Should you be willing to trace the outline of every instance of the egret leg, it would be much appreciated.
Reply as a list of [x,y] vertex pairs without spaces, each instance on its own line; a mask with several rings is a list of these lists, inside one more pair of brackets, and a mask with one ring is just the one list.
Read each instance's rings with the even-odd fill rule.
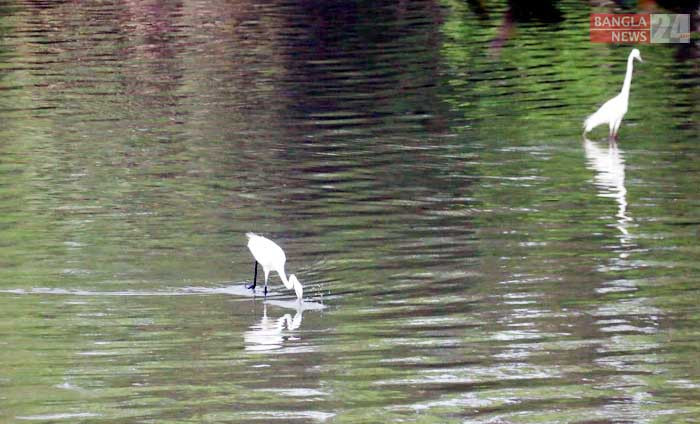
[[247,286],[246,287],[246,288],[255,290],[256,285],[257,275],[258,263],[259,262],[255,261],[254,268],[254,278],[253,283]]
[[268,288],[268,284],[269,271],[266,271],[265,273],[265,277],[264,294],[265,299],[267,294]]
[[270,275],[270,272],[268,271],[266,272],[265,273],[265,288],[263,289],[263,293],[265,293],[265,297],[267,298],[267,279]]
[[620,117],[620,119],[611,124],[611,133],[610,137],[614,140],[617,140],[618,136],[619,127],[620,127],[622,119]]

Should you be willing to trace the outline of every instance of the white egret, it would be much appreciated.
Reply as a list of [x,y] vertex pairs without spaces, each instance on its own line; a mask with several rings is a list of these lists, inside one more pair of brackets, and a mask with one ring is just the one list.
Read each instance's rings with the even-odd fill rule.
[[599,125],[607,123],[609,126],[609,135],[611,139],[615,139],[622,120],[628,108],[629,97],[633,67],[633,60],[636,59],[642,62],[642,58],[638,49],[634,48],[628,56],[626,73],[621,92],[616,96],[606,102],[594,113],[586,118],[584,122],[584,135]]
[[255,259],[254,282],[246,288],[255,289],[257,277],[257,267],[259,263],[263,267],[265,280],[264,293],[267,294],[267,284],[270,271],[276,271],[287,289],[294,289],[299,300],[302,300],[303,292],[303,287],[293,273],[288,279],[284,270],[286,259],[285,254],[281,247],[274,242],[262,236],[250,232],[245,235],[249,238],[247,246]]

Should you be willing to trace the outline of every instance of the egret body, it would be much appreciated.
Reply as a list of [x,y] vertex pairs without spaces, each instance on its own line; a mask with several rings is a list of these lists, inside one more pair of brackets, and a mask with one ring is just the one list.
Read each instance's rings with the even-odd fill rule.
[[285,254],[281,247],[274,242],[262,236],[252,233],[247,233],[248,241],[247,246],[255,259],[254,280],[252,284],[246,287],[255,289],[257,277],[257,267],[259,263],[262,266],[265,280],[264,293],[267,294],[267,284],[269,275],[271,271],[276,271],[287,289],[294,289],[299,300],[301,300],[303,295],[303,287],[293,273],[288,279],[284,270],[286,259]]
[[609,135],[612,139],[617,138],[618,129],[627,110],[633,69],[633,60],[636,59],[642,62],[642,59],[639,50],[635,48],[630,53],[627,60],[627,65],[625,77],[621,92],[616,96],[606,102],[594,113],[586,118],[584,122],[584,135],[592,130],[599,125],[607,123],[609,126]]

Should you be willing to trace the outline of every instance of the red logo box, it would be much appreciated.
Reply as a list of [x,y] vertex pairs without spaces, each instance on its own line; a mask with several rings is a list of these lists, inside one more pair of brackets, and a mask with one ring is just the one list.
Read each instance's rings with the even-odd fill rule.
[[651,14],[590,14],[590,41],[597,43],[639,44],[647,44],[651,42]]

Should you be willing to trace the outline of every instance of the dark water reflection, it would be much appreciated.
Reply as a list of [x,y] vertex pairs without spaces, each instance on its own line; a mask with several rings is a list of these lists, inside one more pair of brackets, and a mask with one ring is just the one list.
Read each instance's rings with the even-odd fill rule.
[[[698,258],[700,151],[697,145],[700,77],[693,47],[641,46],[645,64],[635,69],[630,107],[618,145],[580,138],[581,120],[620,87],[628,48],[588,44],[588,6],[572,2],[535,2],[529,9],[510,2],[106,2],[75,3],[8,1],[0,8],[0,363],[0,417],[7,422],[657,422],[693,420],[698,414]],[[241,288],[253,270],[244,235],[247,230],[270,235],[287,249],[288,267],[305,284],[306,302],[300,307],[274,276],[268,301]]]

